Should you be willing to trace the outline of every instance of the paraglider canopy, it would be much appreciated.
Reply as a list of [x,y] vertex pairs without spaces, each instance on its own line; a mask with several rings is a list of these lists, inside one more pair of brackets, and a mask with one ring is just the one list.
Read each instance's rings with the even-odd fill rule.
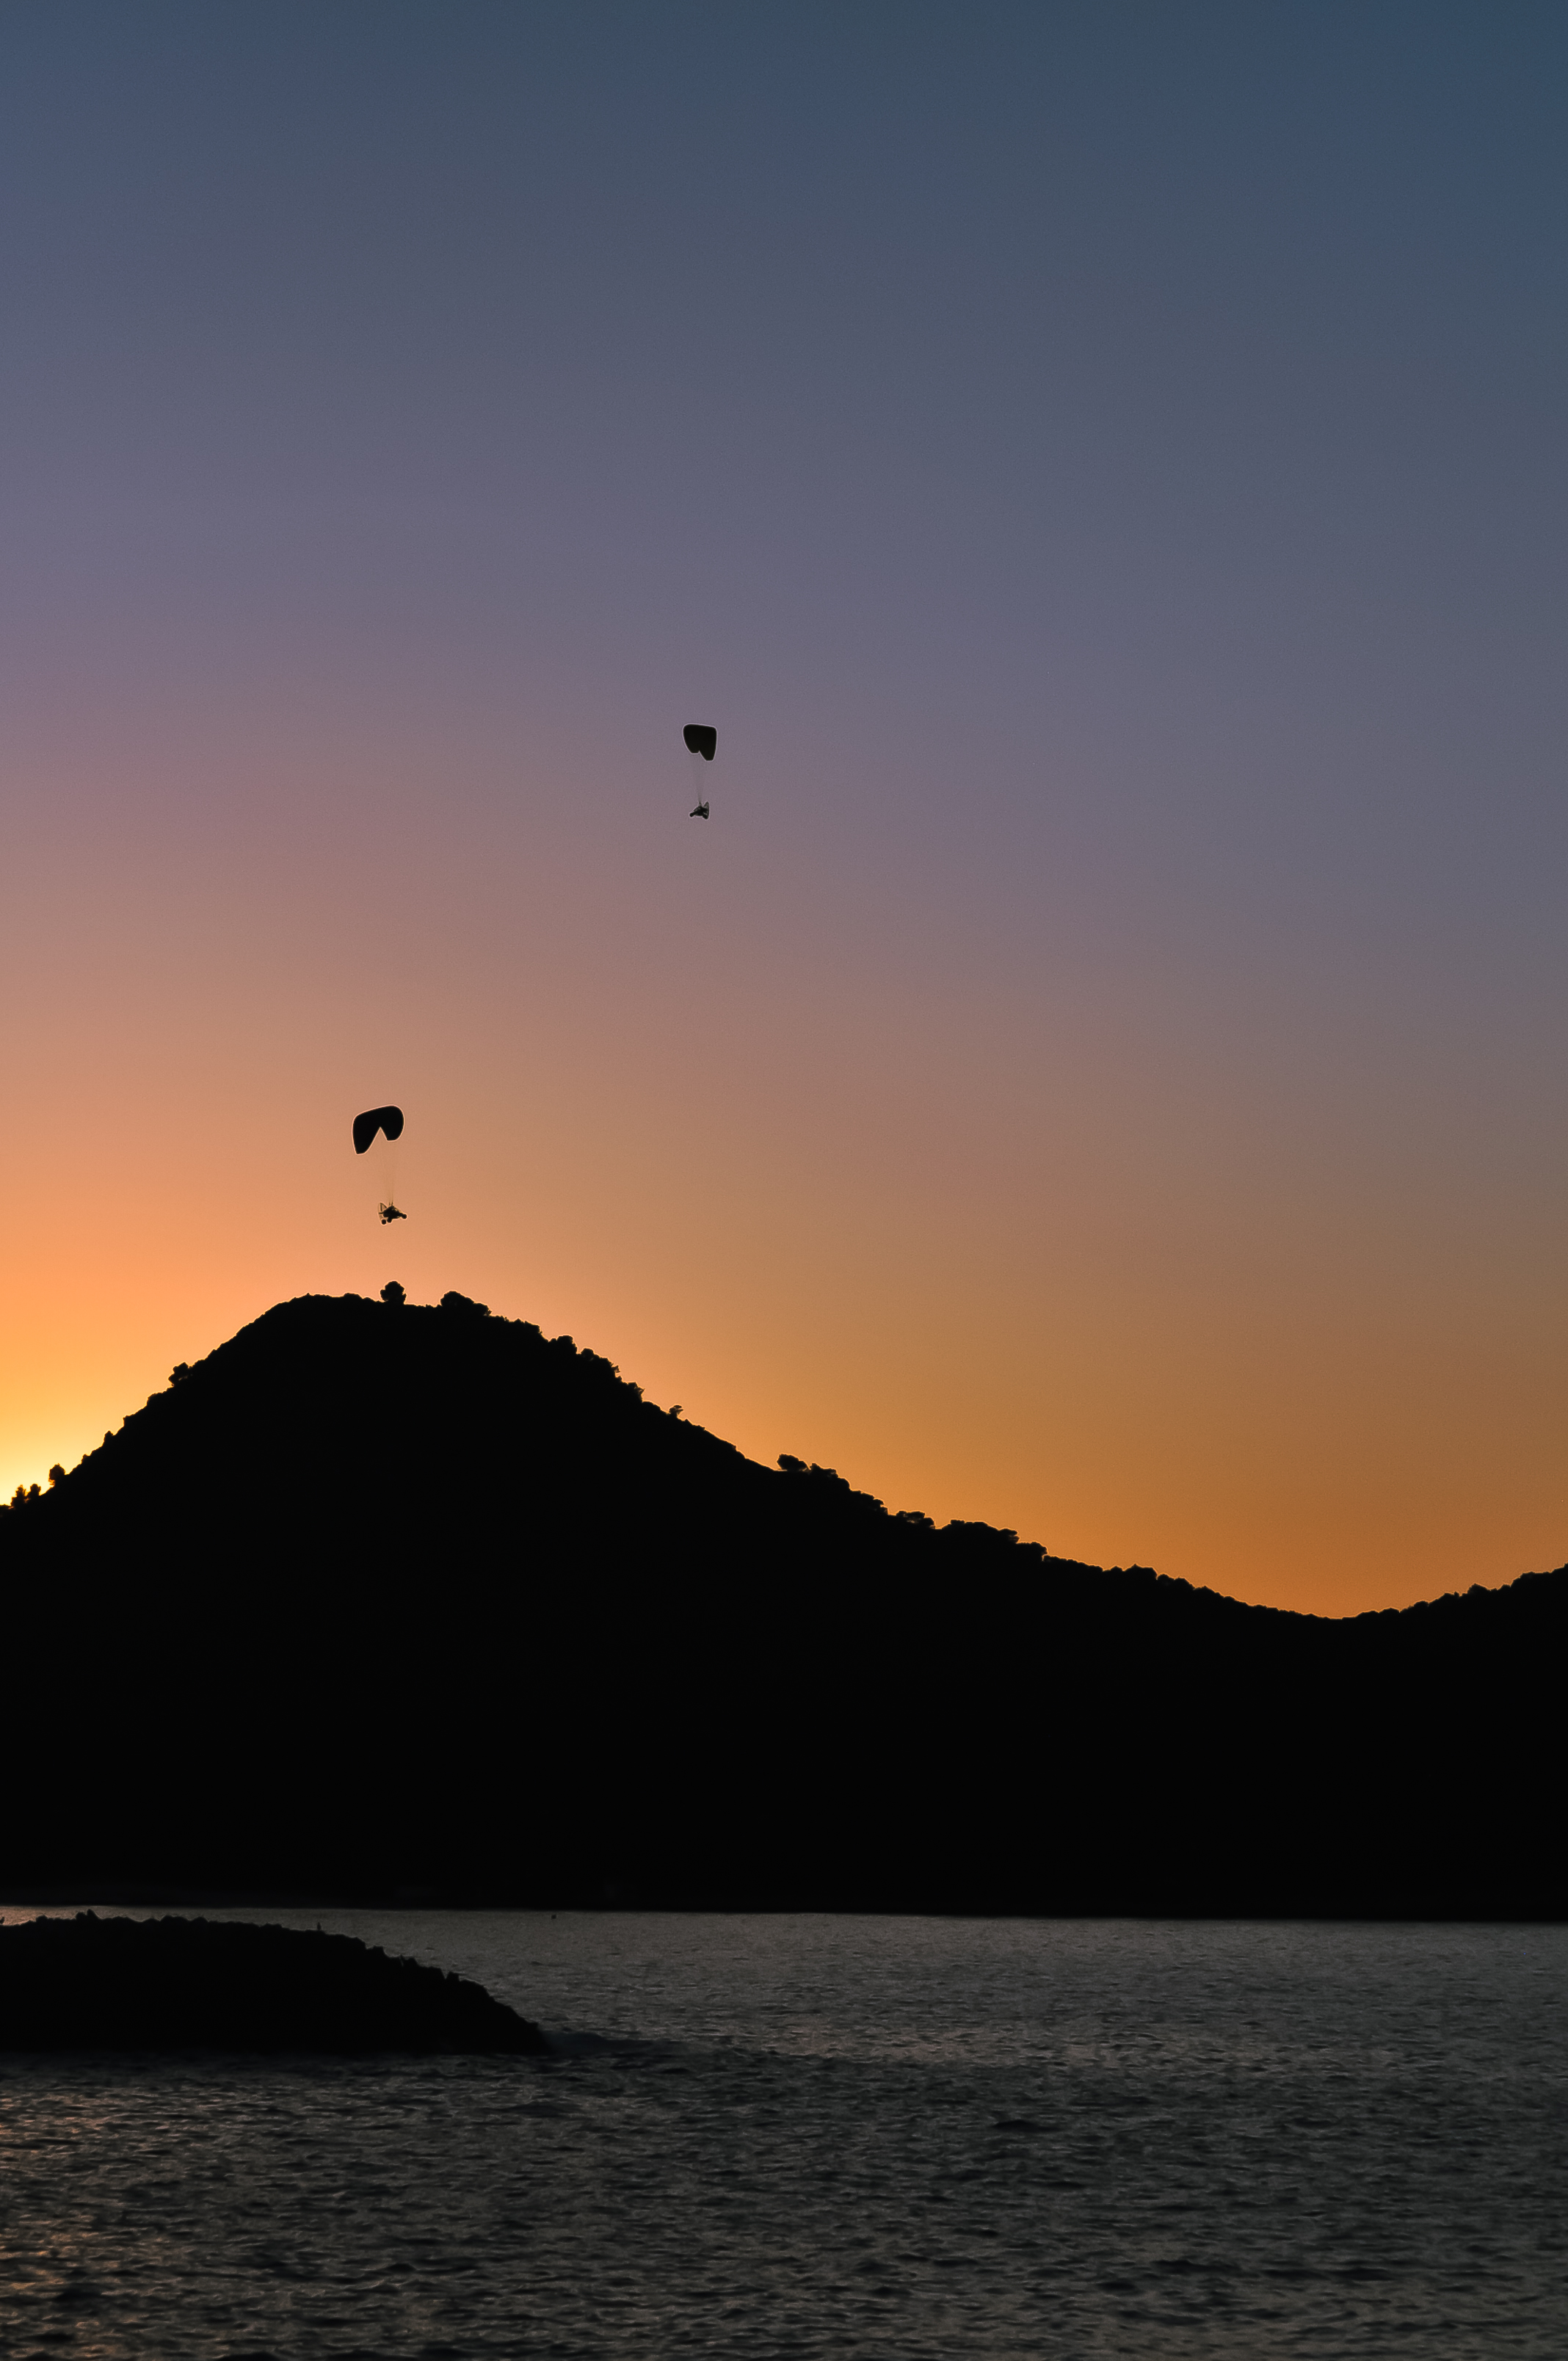
[[704,760],[711,762],[715,756],[717,741],[717,729],[707,725],[686,724],[683,732],[685,743],[692,753],[700,755]]
[[405,1125],[402,1112],[398,1106],[385,1106],[358,1114],[353,1122],[353,1138],[356,1154],[362,1155],[367,1151],[378,1130],[383,1132],[389,1142],[397,1141]]

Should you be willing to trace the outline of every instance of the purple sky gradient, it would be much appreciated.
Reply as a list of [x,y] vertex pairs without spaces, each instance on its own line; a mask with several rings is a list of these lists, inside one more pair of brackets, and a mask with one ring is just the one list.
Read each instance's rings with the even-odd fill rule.
[[[79,6],[0,17],[0,1042],[10,1081],[0,1182],[0,1481],[33,1480],[276,1295],[404,1279],[568,1329],[761,1456],[794,1449],[906,1506],[994,1519],[1060,1548],[1336,1612],[1512,1575],[1565,1554],[1563,465],[1568,23],[1554,7]],[[411,1221],[388,1246],[343,1163],[349,1115],[386,1097],[408,1105]],[[708,828],[687,823],[686,719],[719,727]]]

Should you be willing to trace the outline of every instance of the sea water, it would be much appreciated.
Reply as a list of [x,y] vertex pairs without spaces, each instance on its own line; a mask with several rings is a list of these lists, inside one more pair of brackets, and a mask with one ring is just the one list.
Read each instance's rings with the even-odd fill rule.
[[343,1931],[477,1979],[546,2027],[551,2060],[0,2059],[0,2347],[7,2355],[810,2356],[1559,2356],[1568,2351],[1568,1929],[695,1916],[314,1912],[238,1913]]

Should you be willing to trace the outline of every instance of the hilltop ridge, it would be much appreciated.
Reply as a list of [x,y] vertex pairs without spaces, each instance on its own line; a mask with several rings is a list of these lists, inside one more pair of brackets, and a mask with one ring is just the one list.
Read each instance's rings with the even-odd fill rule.
[[1568,1907],[1553,1722],[1568,1634],[1568,1570],[1343,1623],[1242,1604],[1138,1567],[1104,1570],[1062,1560],[995,1528],[894,1513],[831,1471],[788,1458],[773,1470],[650,1402],[606,1359],[451,1295],[438,1308],[309,1296],[274,1307],[172,1382],[44,1496],[0,1516],[0,1607],[24,1680],[0,1729],[0,1760],[33,1802],[0,1834],[0,1883],[384,1894],[415,1886],[457,1898],[1032,1909],[1353,1911],[1559,1916]]

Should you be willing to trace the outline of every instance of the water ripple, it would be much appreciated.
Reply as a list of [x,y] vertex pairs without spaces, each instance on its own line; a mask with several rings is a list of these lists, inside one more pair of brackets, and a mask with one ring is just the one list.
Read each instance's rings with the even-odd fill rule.
[[1556,2356],[1568,2308],[1568,1934],[1563,1930],[1120,1926],[894,1920],[335,1914],[330,1923],[477,1977],[544,2022],[557,2046],[550,2060],[0,2060],[0,2343],[6,2352],[95,2356],[1062,2356],[1274,2361],[1295,2356]]

